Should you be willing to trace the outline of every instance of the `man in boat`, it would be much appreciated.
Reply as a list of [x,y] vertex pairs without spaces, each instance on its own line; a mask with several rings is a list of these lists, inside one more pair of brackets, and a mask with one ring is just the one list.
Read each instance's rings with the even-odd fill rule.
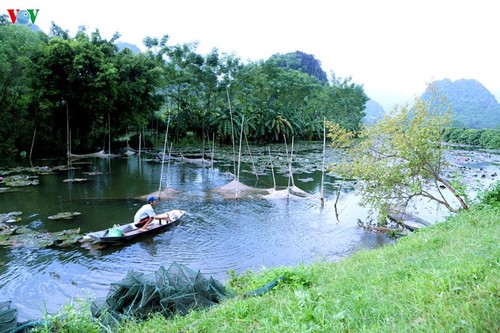
[[149,224],[155,219],[159,220],[162,219],[157,217],[153,207],[157,200],[156,196],[148,196],[146,200],[148,202],[140,208],[136,213],[134,217],[134,222],[137,227],[142,231],[146,231]]

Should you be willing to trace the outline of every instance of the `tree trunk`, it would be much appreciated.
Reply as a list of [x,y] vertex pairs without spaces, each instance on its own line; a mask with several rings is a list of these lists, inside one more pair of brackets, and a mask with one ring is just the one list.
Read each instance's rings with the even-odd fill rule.
[[438,176],[437,175],[436,180],[444,185],[455,197],[459,202],[462,208],[466,210],[469,208],[467,204],[465,202],[460,195],[457,194],[455,190],[451,185],[451,184],[444,179]]

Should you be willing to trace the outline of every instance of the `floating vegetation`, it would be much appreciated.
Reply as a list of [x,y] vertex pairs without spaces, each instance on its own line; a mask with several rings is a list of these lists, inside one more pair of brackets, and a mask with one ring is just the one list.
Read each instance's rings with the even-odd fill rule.
[[39,183],[38,176],[18,175],[13,175],[15,176],[10,176],[3,178],[3,183],[8,186],[13,187],[17,187],[35,185],[39,185]]
[[69,179],[64,179],[63,182],[71,183],[76,182],[84,182],[89,180],[86,178],[71,178]]
[[42,248],[54,246],[59,247],[67,247],[75,245],[81,239],[80,230],[79,228],[75,229],[70,229],[58,232],[39,232],[26,227],[12,228],[8,228],[7,231],[3,231],[0,224],[0,246]]
[[[80,228],[74,229],[69,229],[57,232],[41,232],[33,229],[27,226],[19,226],[6,223],[13,219],[20,220],[19,216],[23,213],[21,212],[12,212],[5,214],[0,214],[0,246],[20,247],[41,248],[53,246],[62,247],[72,246],[80,241],[82,237],[80,234]],[[80,215],[80,212],[67,212],[59,214]]]
[[61,212],[57,214],[49,216],[48,219],[55,220],[63,219],[67,220],[72,219],[77,216],[81,215],[81,213],[79,212]]
[[42,175],[53,174],[57,172],[73,170],[77,170],[81,168],[65,165],[61,165],[52,167],[46,166],[22,167],[17,167],[6,169],[0,170],[0,176],[4,176],[12,174],[16,174],[31,173],[35,175]]
[[8,226],[10,225],[0,223],[0,240],[2,239],[2,235],[9,235],[13,234],[16,228],[14,227]]
[[82,172],[83,174],[91,176],[102,175],[107,174],[107,173],[95,171],[91,172]]
[[17,222],[22,219],[18,216],[22,215],[22,212],[12,212],[8,213],[4,213],[0,214],[0,223],[12,223]]

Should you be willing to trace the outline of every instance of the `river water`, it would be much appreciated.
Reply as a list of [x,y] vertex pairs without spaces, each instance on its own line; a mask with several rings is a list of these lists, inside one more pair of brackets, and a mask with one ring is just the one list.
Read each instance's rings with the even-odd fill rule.
[[[39,185],[15,188],[9,192],[0,194],[0,214],[20,210],[22,219],[16,223],[41,231],[57,231],[79,227],[81,234],[131,222],[135,211],[145,202],[136,198],[157,190],[166,187],[176,190],[175,197],[159,201],[155,207],[157,214],[176,208],[188,211],[180,223],[163,233],[125,245],[103,249],[94,249],[81,246],[58,248],[0,247],[0,301],[10,300],[18,310],[18,321],[41,319],[45,311],[53,314],[75,297],[106,297],[111,284],[124,278],[129,270],[150,273],[176,262],[223,282],[227,281],[228,270],[240,273],[249,270],[258,271],[265,268],[311,263],[317,260],[339,260],[360,249],[377,247],[391,242],[386,236],[366,232],[356,224],[358,219],[365,220],[368,214],[367,210],[357,205],[358,199],[344,182],[338,202],[335,206],[339,182],[329,173],[322,174],[323,159],[321,143],[295,147],[291,169],[287,161],[288,149],[282,146],[254,147],[239,160],[229,151],[215,154],[214,167],[204,167],[194,163],[173,160],[164,164],[152,161],[152,155],[108,158],[90,158],[78,160],[70,164],[77,169],[39,176]],[[260,194],[242,195],[237,199],[225,197],[214,190],[234,180],[234,174],[239,174],[239,181],[247,186],[262,189],[287,187],[290,183],[308,193],[305,197],[264,198]],[[72,220],[49,220],[49,216],[68,211],[82,213]],[[326,164],[336,157],[336,151],[328,150],[325,158]],[[90,180],[80,183],[66,183],[64,179],[85,178]],[[37,166],[58,164],[52,161],[33,161]],[[325,192],[324,206],[320,201],[322,184]]]

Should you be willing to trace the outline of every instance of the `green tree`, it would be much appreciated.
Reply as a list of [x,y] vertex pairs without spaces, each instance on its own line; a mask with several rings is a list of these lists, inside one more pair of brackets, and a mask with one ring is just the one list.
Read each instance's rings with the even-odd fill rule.
[[443,174],[443,154],[442,137],[444,128],[450,124],[449,112],[443,113],[439,111],[443,104],[431,104],[420,99],[416,99],[413,106],[400,106],[395,108],[391,115],[386,117],[375,125],[362,131],[356,144],[348,150],[348,158],[342,162],[334,164],[332,168],[344,177],[359,179],[358,188],[362,195],[362,203],[384,212],[389,206],[404,210],[414,197],[423,197],[438,202],[454,213],[458,210],[447,200],[440,185],[450,191],[463,209],[469,208],[463,199],[464,194],[459,186],[452,186],[453,180],[445,178]]
[[46,44],[46,38],[41,32],[34,32],[29,28],[22,25],[10,24],[0,25],[0,118],[2,122],[0,129],[0,156],[12,156],[17,154],[19,149],[29,150],[36,122],[33,117],[37,95],[32,86],[33,82],[37,76],[36,62],[41,55]]
[[117,78],[116,87],[117,95],[112,107],[111,121],[116,134],[125,134],[129,129],[137,131],[145,127],[154,120],[154,115],[153,111],[158,110],[163,102],[163,98],[159,90],[164,72],[163,64],[159,62],[157,58],[146,53],[133,54],[129,49],[124,49],[113,57],[114,66],[117,70]]
[[53,121],[57,130],[56,136],[60,146],[62,141],[62,137],[66,137],[66,121],[68,112],[70,124],[72,141],[76,150],[89,151],[97,139],[102,139],[107,126],[108,114],[116,96],[116,85],[117,71],[113,63],[102,49],[109,47],[104,44],[94,35],[92,41],[83,31],[79,31],[74,39],[63,39],[59,37],[51,38],[45,55],[40,63],[38,86],[46,103],[50,104],[53,111]]

